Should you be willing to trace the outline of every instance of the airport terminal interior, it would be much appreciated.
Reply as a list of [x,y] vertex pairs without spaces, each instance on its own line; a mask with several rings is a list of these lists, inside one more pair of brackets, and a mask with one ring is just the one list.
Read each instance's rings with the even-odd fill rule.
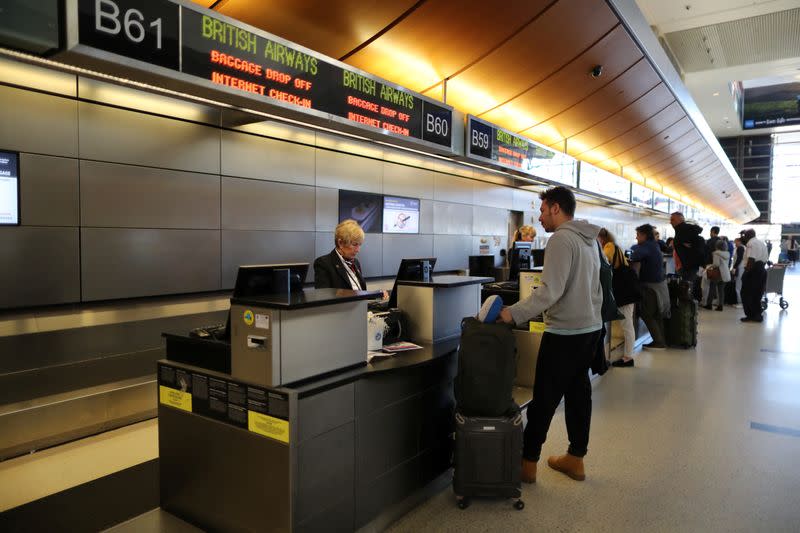
[[[800,265],[800,0],[532,0],[505,5],[447,0],[276,2],[272,0],[0,0],[0,513],[0,531],[190,532],[195,531],[797,531],[800,523]],[[532,482],[528,413],[541,411],[554,367],[579,357],[554,342],[593,335],[592,367],[577,365],[581,394],[591,388],[589,444],[580,469],[547,466],[550,455],[579,461],[572,392],[556,407]],[[563,243],[575,229],[600,269],[575,259],[587,250]],[[598,321],[566,325],[570,300]],[[574,199],[575,212],[562,221],[564,198]],[[578,269],[595,274],[585,295]]]

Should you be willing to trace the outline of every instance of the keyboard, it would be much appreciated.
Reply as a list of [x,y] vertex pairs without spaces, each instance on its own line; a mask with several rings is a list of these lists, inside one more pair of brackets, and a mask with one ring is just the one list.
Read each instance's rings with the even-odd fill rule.
[[226,326],[223,322],[219,324],[207,325],[190,330],[189,335],[191,337],[199,338],[209,340],[222,340],[225,335]]

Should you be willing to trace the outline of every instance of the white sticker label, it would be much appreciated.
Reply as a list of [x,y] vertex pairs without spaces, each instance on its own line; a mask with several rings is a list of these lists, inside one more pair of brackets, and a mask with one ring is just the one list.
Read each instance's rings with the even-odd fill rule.
[[262,329],[269,329],[270,325],[269,315],[257,314],[255,316],[255,327]]

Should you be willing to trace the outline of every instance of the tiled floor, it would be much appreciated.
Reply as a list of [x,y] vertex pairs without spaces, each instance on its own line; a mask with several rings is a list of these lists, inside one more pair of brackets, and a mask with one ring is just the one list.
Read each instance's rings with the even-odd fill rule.
[[[800,531],[800,264],[786,277],[785,292],[791,306],[785,311],[770,303],[764,324],[740,323],[741,310],[728,307],[722,312],[701,310],[699,346],[693,350],[670,350],[637,354],[635,367],[614,369],[594,384],[594,410],[589,454],[586,459],[587,481],[578,483],[540,464],[537,484],[523,486],[524,511],[514,511],[508,501],[475,501],[466,511],[457,510],[451,490],[446,490],[396,523],[392,531],[589,531],[706,531]],[[563,452],[567,444],[561,407],[554,418],[542,457]]]

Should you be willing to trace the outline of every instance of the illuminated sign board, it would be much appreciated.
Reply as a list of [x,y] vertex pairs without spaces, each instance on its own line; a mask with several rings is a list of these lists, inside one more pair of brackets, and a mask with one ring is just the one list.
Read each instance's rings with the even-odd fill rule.
[[748,88],[744,88],[743,100],[742,123],[743,129],[769,128],[779,126],[795,126],[800,125],[800,82],[791,82],[775,85]]
[[630,202],[631,192],[631,182],[612,173],[593,166],[583,161],[580,166],[580,177],[579,188],[606,196],[612,198],[626,202]]
[[631,189],[631,199],[632,203],[638,206],[650,208],[653,208],[654,191],[646,187],[633,183]]
[[[452,108],[295,44],[206,9],[166,0],[78,0],[78,35],[71,48],[86,46],[145,63],[137,68],[153,73],[152,65],[184,74],[186,80],[231,90],[258,104],[267,103],[353,126],[452,150]],[[130,66],[130,61],[119,62]]]
[[658,193],[654,193],[653,208],[657,211],[668,213],[670,212],[670,199],[666,196]]
[[557,152],[470,115],[468,119],[467,136],[467,157],[524,173],[558,183],[575,186],[577,181],[577,164],[576,160],[564,154]]

